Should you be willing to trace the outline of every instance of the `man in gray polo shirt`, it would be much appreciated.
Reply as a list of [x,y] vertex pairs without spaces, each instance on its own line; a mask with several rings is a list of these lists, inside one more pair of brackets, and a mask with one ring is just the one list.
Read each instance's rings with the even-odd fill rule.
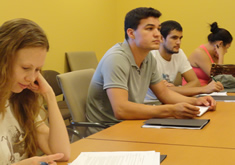
[[[150,53],[150,51],[158,49],[161,41],[160,26],[159,18],[162,14],[155,9],[142,7],[130,11],[125,18],[125,41],[122,43],[118,43],[108,50],[99,63],[91,82],[88,94],[87,107],[86,106],[88,120],[94,122],[105,122],[116,123],[126,119],[147,119],[155,117],[193,118],[199,113],[199,109],[193,105],[201,105],[210,106],[211,110],[215,109],[215,101],[209,96],[198,98],[192,98],[183,96],[167,88],[161,80],[163,80],[157,72],[156,61]],[[146,93],[149,87],[159,99],[163,103],[168,104],[155,106],[143,104]]]

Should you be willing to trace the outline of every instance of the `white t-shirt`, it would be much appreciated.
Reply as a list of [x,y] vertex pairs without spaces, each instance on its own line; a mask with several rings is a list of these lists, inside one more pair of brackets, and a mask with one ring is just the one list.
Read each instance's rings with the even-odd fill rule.
[[[170,61],[166,61],[160,54],[158,50],[155,50],[151,51],[152,54],[155,59],[156,59],[157,63],[157,68],[160,75],[161,73],[162,78],[166,80],[166,81],[170,83],[174,83],[175,80],[178,73],[179,72],[182,74],[186,72],[192,68],[187,58],[182,49],[179,49],[179,53],[173,54],[171,59]],[[146,94],[145,100],[152,100],[157,99],[156,97],[150,89],[148,89],[147,96]]]
[[[24,136],[24,132],[19,125],[18,121],[16,119],[13,114],[11,109],[9,105],[6,109],[6,112],[4,117],[2,120],[2,114],[0,114],[0,165],[10,165],[23,159],[28,158],[28,156],[25,152],[25,146],[24,148],[25,143],[23,142],[22,142],[18,144],[18,142],[20,142]],[[41,119],[40,115],[37,119],[37,121],[41,120]]]

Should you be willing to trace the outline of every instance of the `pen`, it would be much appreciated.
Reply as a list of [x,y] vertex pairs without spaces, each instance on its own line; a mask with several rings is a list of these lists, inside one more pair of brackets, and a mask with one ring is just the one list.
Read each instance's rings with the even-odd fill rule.
[[212,75],[211,77],[216,83],[217,81]]

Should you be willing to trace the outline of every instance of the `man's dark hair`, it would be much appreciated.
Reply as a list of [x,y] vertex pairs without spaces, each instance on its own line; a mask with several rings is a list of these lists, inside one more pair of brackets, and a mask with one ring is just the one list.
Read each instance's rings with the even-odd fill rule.
[[125,23],[124,31],[125,29],[125,39],[128,40],[127,29],[130,28],[136,30],[140,22],[140,20],[150,17],[152,17],[159,18],[161,15],[161,13],[157,10],[153,8],[149,7],[150,8],[144,7],[140,7],[135,9],[134,9],[128,12],[126,15],[124,25]]
[[172,20],[167,20],[169,21],[166,21],[162,23],[161,24],[161,29],[160,31],[162,36],[166,39],[166,38],[168,35],[172,30],[176,30],[182,32],[183,30],[182,26],[177,22]]

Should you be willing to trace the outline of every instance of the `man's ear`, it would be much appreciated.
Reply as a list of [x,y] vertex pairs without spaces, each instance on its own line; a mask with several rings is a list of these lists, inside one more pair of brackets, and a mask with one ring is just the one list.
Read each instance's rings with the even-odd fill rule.
[[135,39],[135,37],[134,30],[132,28],[128,28],[127,30],[127,34],[130,39]]
[[166,39],[161,35],[160,39],[162,40],[160,41],[161,43],[166,42]]

